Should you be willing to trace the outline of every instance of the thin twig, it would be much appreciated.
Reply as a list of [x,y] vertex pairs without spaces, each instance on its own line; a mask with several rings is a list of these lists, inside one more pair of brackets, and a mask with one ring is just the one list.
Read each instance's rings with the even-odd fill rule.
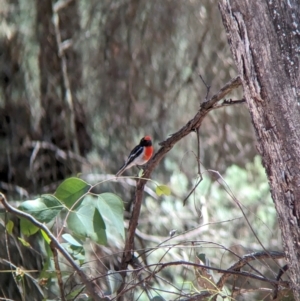
[[[279,281],[284,273],[289,269],[289,267],[287,264],[283,266],[279,271],[278,276],[277,274],[276,280],[278,280]],[[277,298],[279,285],[277,284],[275,284],[275,287],[273,293],[273,300]]]
[[62,5],[53,4],[53,21],[55,32],[55,36],[58,48],[58,55],[61,60],[61,69],[65,91],[64,99],[67,105],[69,110],[69,114],[67,114],[69,120],[65,123],[68,124],[67,131],[67,135],[70,145],[73,145],[74,150],[75,154],[80,155],[78,138],[76,132],[75,115],[74,102],[72,94],[70,82],[68,74],[67,65],[67,58],[64,50],[67,47],[64,47],[64,43],[61,38],[61,35],[59,25],[59,16],[58,11],[67,5],[72,2],[72,0],[68,1],[58,1]]
[[57,277],[59,288],[60,288],[61,298],[62,301],[66,301],[65,297],[63,281],[62,280],[62,275],[61,270],[59,264],[58,258],[58,254],[54,244],[53,245],[53,241],[50,242],[50,247],[53,254],[54,263]]
[[34,148],[30,160],[30,165],[32,165],[40,149],[49,150],[54,152],[56,156],[64,160],[66,160],[69,158],[77,161],[81,163],[82,164],[89,164],[89,161],[85,158],[69,150],[65,151],[61,149],[54,144],[49,142],[43,141],[30,141],[30,146]]
[[7,257],[10,265],[11,271],[12,276],[16,285],[20,291],[20,293],[22,300],[26,300],[25,299],[24,293],[21,285],[20,287],[19,284],[16,278],[16,276],[13,270],[12,266],[12,262],[10,254],[9,245],[8,236],[8,232],[6,227],[8,222],[7,219],[7,215],[8,215],[5,211],[5,246],[6,244]]
[[201,171],[200,153],[200,141],[199,126],[196,130],[197,138],[197,160],[198,174],[199,178],[197,179],[197,183],[195,184],[193,188],[189,193],[184,199],[183,202],[183,206],[185,206],[186,202],[191,195],[197,188],[202,181],[203,179]]
[[183,202],[183,206],[185,206],[187,201],[192,194],[197,188],[202,181],[203,177],[202,179],[202,176],[198,178],[197,182],[188,194],[184,199]]
[[[228,277],[232,275],[236,275],[257,280],[264,282],[267,282],[273,285],[276,284],[286,287],[289,287],[289,283],[286,281],[281,281],[272,279],[265,277],[260,276],[247,272],[243,271],[239,271],[229,268],[231,269],[226,270],[209,266],[204,265],[182,260],[183,261],[175,261],[163,263],[157,263],[144,266],[130,270],[131,273],[137,273],[143,271],[148,271],[150,275],[146,277],[134,284],[135,287],[145,282],[151,278],[156,274],[160,272],[167,267],[172,266],[189,266],[197,268],[206,269],[218,272],[224,274],[223,276],[228,275]],[[243,259],[236,264],[241,266],[245,265],[248,261],[255,260],[257,257],[250,254],[243,257]],[[284,257],[283,253],[278,252],[274,252],[274,259],[276,258],[278,259]],[[128,291],[132,290],[132,287],[127,287],[129,288],[123,290],[119,295],[120,296],[124,294]],[[268,258],[269,254],[261,252],[261,258]],[[212,293],[206,292],[206,296],[210,296]],[[116,273],[129,272],[127,271],[117,271]],[[155,271],[151,271],[150,267],[151,268],[155,268]],[[184,299],[187,300],[198,300],[196,299],[192,299]],[[257,255],[258,257],[260,252],[258,252]]]
[[[239,271],[242,267],[246,265],[251,261],[265,259],[270,259],[270,255],[273,260],[278,259],[286,258],[283,252],[279,252],[273,251],[266,252],[262,251],[264,252],[257,252],[245,255],[237,262],[228,269],[230,271]],[[220,289],[222,289],[226,281],[231,275],[229,274],[224,274],[219,280],[216,286]],[[276,279],[277,283],[280,279]],[[272,283],[275,284],[275,282]]]
[[[210,170],[212,172],[216,173],[222,180],[224,184],[224,186],[223,184],[224,189],[232,199],[239,208],[243,215],[248,226],[259,244],[266,253],[268,253],[270,252],[266,249],[256,233],[247,216],[242,207],[242,205],[238,199],[237,199],[229,186],[221,175],[218,171]],[[217,182],[222,185],[222,182],[221,184],[218,178],[217,181]],[[269,257],[272,258],[271,254]]]
[[1,181],[0,182],[0,188],[5,190],[7,191],[16,192],[21,196],[19,197],[24,197],[28,198],[29,196],[29,194],[26,189],[17,185],[8,183]]
[[211,86],[206,83],[203,78],[201,74],[199,74],[199,76],[205,86],[207,91],[206,92],[205,101],[209,100],[208,99],[208,97]]

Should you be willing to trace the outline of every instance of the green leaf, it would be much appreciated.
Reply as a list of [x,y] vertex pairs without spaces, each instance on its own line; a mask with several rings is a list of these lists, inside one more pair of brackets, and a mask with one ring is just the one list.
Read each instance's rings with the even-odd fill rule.
[[75,300],[75,297],[77,301],[78,300],[77,298],[80,293],[84,291],[85,287],[86,286],[83,286],[79,287],[80,288],[73,290],[69,295],[68,293],[67,300]]
[[59,200],[52,195],[42,195],[41,197],[35,200],[29,200],[22,203],[19,207],[19,209],[30,214],[34,217],[39,221],[43,223],[47,223],[54,219],[57,215],[63,208],[62,204],[59,201]]
[[196,255],[198,259],[203,263],[200,264],[206,265],[206,255],[204,253],[200,253]]
[[112,270],[109,270],[107,274],[107,278],[110,289],[110,294],[117,292],[123,282],[123,279],[120,273],[117,272]]
[[110,228],[109,232],[114,231],[115,231],[121,235],[124,240],[125,238],[124,223],[123,216],[124,212],[124,208],[122,200],[116,195],[112,193],[103,193],[98,195],[98,199],[96,200],[95,205],[102,217],[106,225],[106,226]]
[[169,187],[165,185],[158,185],[156,188],[156,194],[159,196],[164,195],[169,196],[171,193],[171,191]]
[[85,251],[83,247],[84,246],[80,246],[80,247],[72,245],[68,243],[61,243],[61,244],[67,252],[71,255],[73,259],[78,261],[81,266],[84,263],[85,259]]
[[47,234],[47,233],[42,230],[41,231],[42,236],[48,245],[49,243],[50,245],[51,240]]
[[73,236],[68,233],[66,233],[61,236],[70,244],[75,246],[82,247],[83,243],[79,240],[74,238]]
[[69,215],[67,222],[69,229],[76,235],[83,238],[87,238],[87,237],[100,244],[107,244],[107,239],[105,229],[106,229],[105,224],[101,216],[98,211],[95,207],[94,200],[91,198],[85,198],[76,210],[72,211]]
[[9,234],[11,235],[13,230],[14,225],[13,221],[9,220],[6,225],[6,229]]
[[78,178],[73,177],[66,180],[60,184],[55,193],[55,196],[69,208],[70,208],[91,189],[91,185],[88,184],[84,181]]
[[156,296],[154,297],[149,301],[165,301],[165,299],[160,296]]
[[140,169],[138,175],[138,176],[140,179],[143,175],[144,174],[144,170],[142,169]]
[[30,247],[30,244],[26,241],[23,239],[19,237],[18,236],[18,240],[26,247]]
[[23,235],[29,236],[35,234],[39,229],[39,228],[26,219],[22,218],[20,218],[20,228]]

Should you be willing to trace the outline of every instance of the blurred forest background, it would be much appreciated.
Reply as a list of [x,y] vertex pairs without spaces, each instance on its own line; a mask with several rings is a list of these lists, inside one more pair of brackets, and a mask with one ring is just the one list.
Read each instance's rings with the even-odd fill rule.
[[[229,49],[216,1],[208,0],[163,0],[81,0],[75,1],[33,0],[0,0],[0,188],[10,201],[25,200],[44,193],[53,193],[60,182],[67,177],[79,175],[89,183],[95,184],[114,174],[123,163],[129,152],[145,134],[152,135],[155,149],[159,148],[158,143],[183,126],[197,111],[204,100],[207,91],[198,74],[211,86],[210,95],[216,92],[228,81],[237,75]],[[255,138],[246,106],[242,104],[210,112],[200,129],[201,164],[204,179],[183,207],[183,201],[197,181],[197,133],[192,133],[178,144],[165,158],[152,175],[154,180],[169,186],[172,192],[171,196],[157,197],[153,183],[148,184],[137,234],[137,249],[141,250],[143,260],[149,263],[179,259],[194,261],[197,253],[204,253],[213,266],[227,268],[239,259],[225,250],[230,249],[240,256],[262,250],[229,192],[228,188],[241,203],[257,235],[268,250],[282,250],[274,208],[265,174],[256,153]],[[145,294],[141,287],[135,289],[128,300],[149,300],[149,295],[159,292],[172,301],[184,291],[196,290],[193,268],[188,272],[181,267],[169,267]],[[118,263],[123,242],[113,238],[108,247],[98,247],[98,251],[90,250],[91,258],[105,256],[97,271],[102,273]],[[127,180],[109,181],[97,186],[99,190],[116,192],[123,200],[128,212],[134,195],[134,181]],[[269,263],[260,262],[256,267],[274,277],[279,271]],[[168,241],[168,248],[161,245],[173,228],[179,235]],[[136,176],[138,171],[132,168],[124,175]],[[270,295],[270,288],[265,288],[261,297]],[[25,266],[24,260],[15,258],[16,263]],[[241,90],[231,97],[242,98]],[[251,300],[255,292],[241,300]],[[34,253],[30,262],[36,268]],[[263,284],[258,282],[253,285],[259,289]],[[154,248],[147,256],[142,252]],[[224,179],[215,175],[218,171]],[[103,288],[106,284],[98,280]],[[6,257],[1,250],[0,257]]]

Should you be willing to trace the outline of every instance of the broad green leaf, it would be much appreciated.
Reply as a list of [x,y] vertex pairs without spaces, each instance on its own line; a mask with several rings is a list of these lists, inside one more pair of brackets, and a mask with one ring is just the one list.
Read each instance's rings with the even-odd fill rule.
[[30,244],[26,241],[23,239],[19,237],[18,236],[18,240],[26,247],[30,247]]
[[115,231],[121,235],[123,239],[125,239],[124,224],[123,216],[124,212],[124,208],[122,200],[116,195],[112,193],[103,193],[98,195],[98,199],[94,201],[95,205],[102,217],[107,227],[110,227],[113,232]]
[[6,229],[9,234],[11,235],[13,230],[14,225],[13,221],[9,220],[6,225]]
[[156,194],[159,196],[164,195],[169,196],[171,193],[171,191],[169,187],[165,185],[158,185],[156,188]]
[[55,196],[69,208],[70,208],[83,196],[90,190],[91,186],[84,181],[78,178],[73,177],[66,180],[60,184],[55,193]]
[[78,247],[82,247],[83,244],[82,243],[80,240],[76,239],[71,235],[68,233],[66,233],[61,236],[70,244]]
[[41,231],[42,236],[48,245],[49,243],[50,245],[51,240],[47,234],[47,233],[42,230]]
[[101,216],[95,206],[92,198],[85,198],[77,208],[69,214],[67,221],[68,227],[74,234],[80,237],[87,238],[87,237],[100,244],[107,244],[107,239],[105,229],[106,229],[105,224]]
[[39,229],[39,228],[26,219],[22,218],[20,218],[20,228],[23,235],[29,236],[35,234]]
[[112,270],[109,270],[107,274],[107,278],[110,289],[110,294],[117,292],[123,282],[123,279],[120,273],[117,272]]
[[57,215],[63,208],[62,204],[59,201],[59,200],[52,195],[42,195],[41,197],[35,200],[29,200],[22,203],[19,207],[19,209],[30,214],[34,217],[39,221],[43,223],[47,223],[54,219]]

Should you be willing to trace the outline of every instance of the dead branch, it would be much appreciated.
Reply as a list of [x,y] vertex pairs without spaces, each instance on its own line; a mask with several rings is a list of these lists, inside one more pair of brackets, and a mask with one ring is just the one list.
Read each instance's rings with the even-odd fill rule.
[[[200,108],[194,117],[189,121],[179,130],[164,141],[160,143],[161,147],[149,162],[146,167],[144,173],[143,178],[140,178],[137,182],[136,189],[135,202],[134,200],[132,215],[130,220],[129,227],[122,260],[120,268],[124,271],[122,275],[124,280],[126,276],[126,269],[131,260],[134,247],[134,239],[135,233],[138,223],[145,185],[151,174],[154,169],[168,152],[172,149],[175,144],[183,138],[200,127],[205,116],[218,105],[219,101],[223,99],[227,94],[241,85],[240,77],[236,77],[229,82],[207,101],[201,104]],[[120,287],[119,292],[123,291],[124,285]]]

